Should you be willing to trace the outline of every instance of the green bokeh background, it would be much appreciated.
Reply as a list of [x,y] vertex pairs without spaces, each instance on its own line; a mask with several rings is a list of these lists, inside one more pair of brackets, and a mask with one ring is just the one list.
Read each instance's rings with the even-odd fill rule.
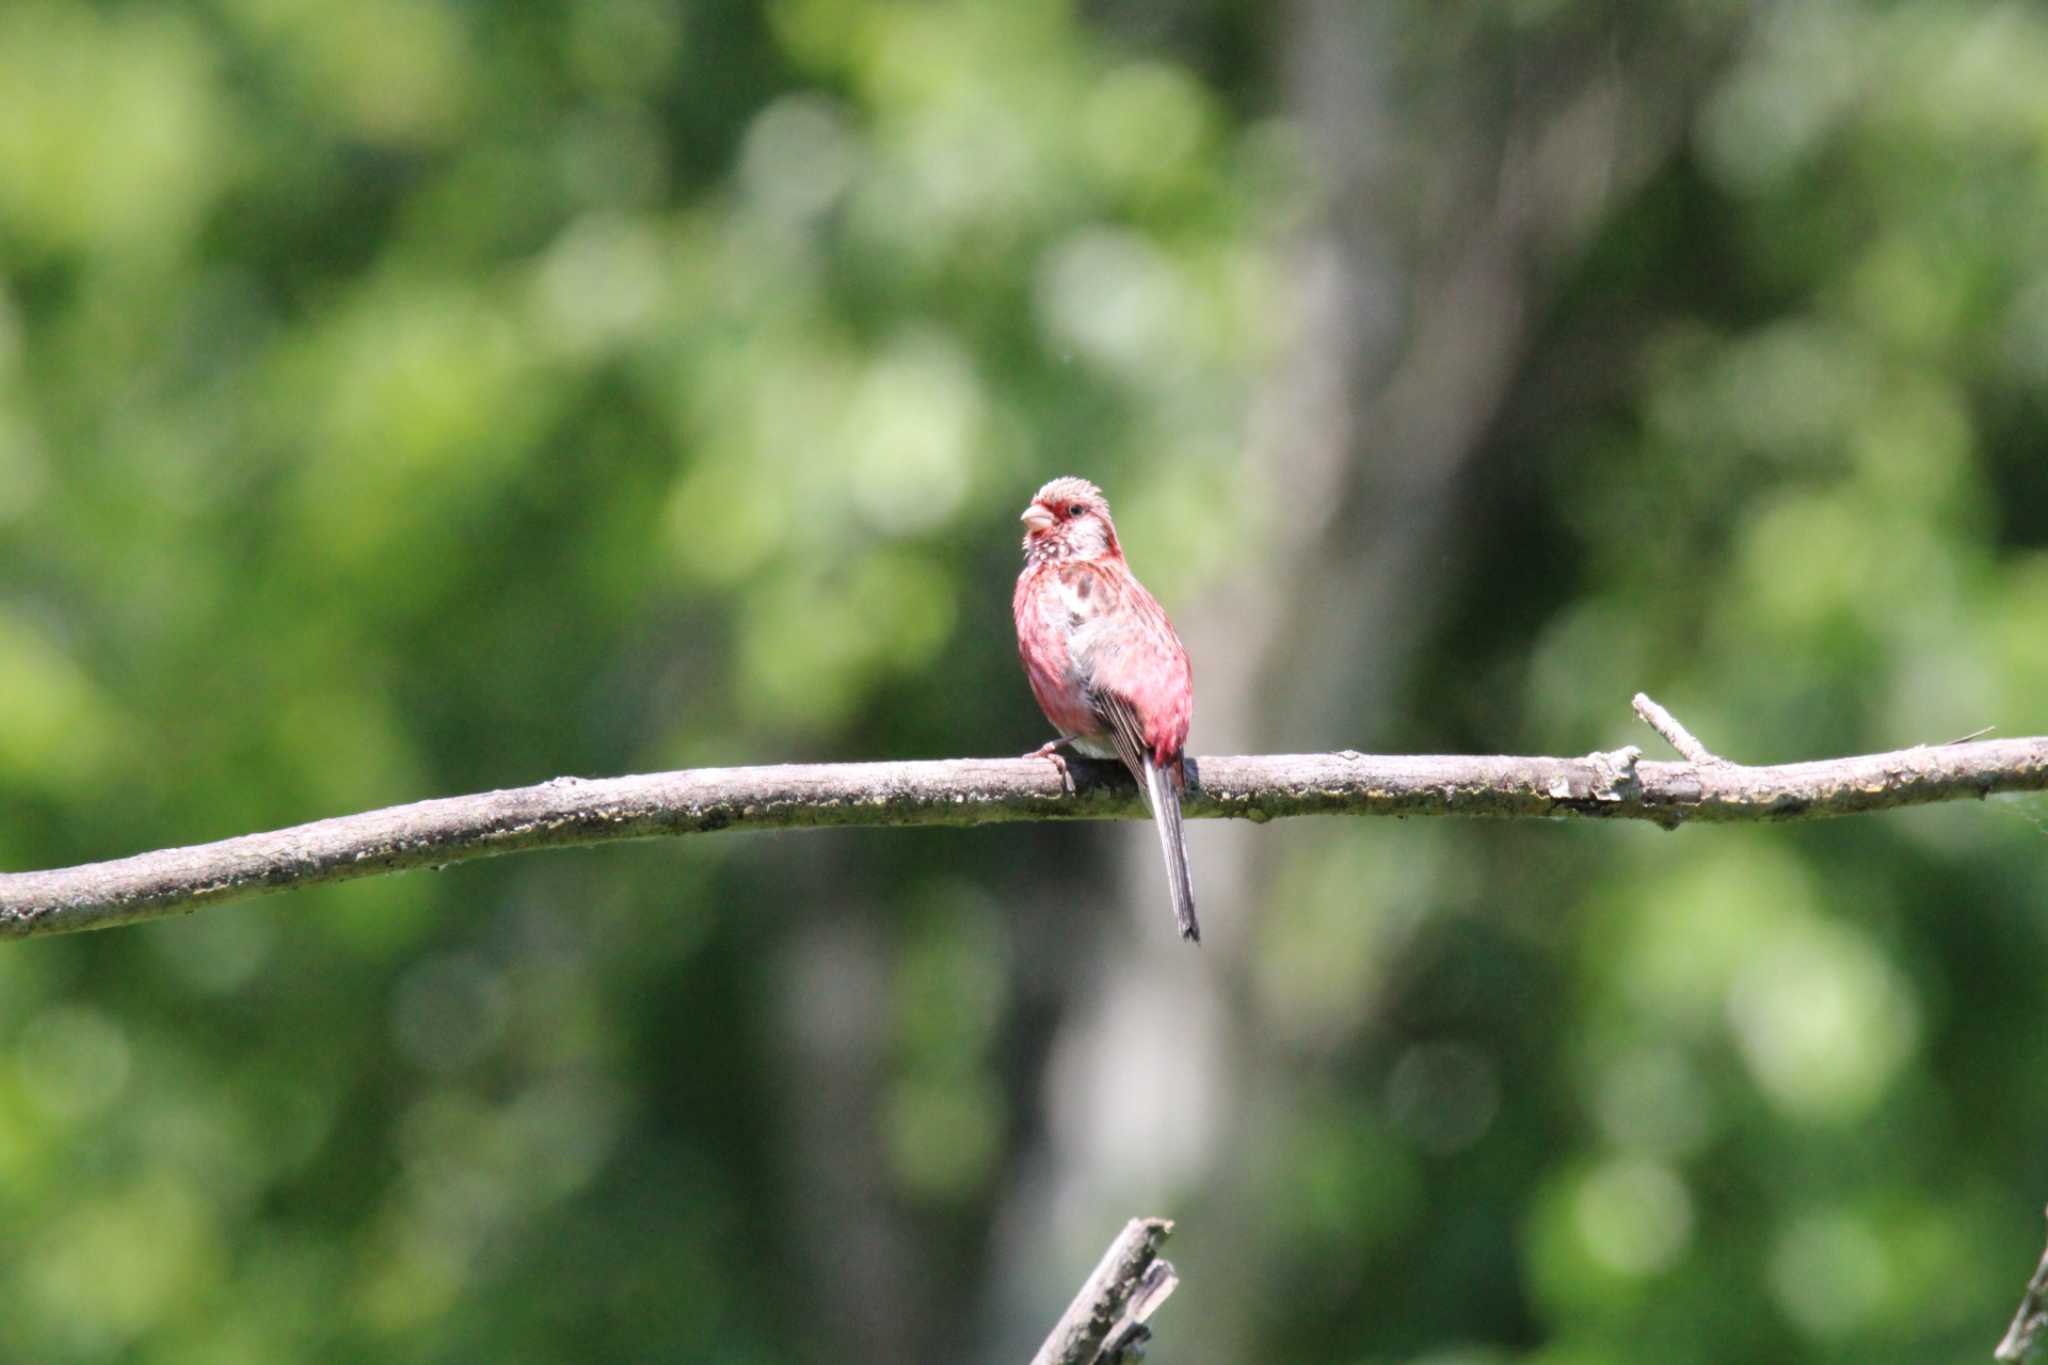
[[[1019,753],[1045,737],[1010,643],[1017,509],[1052,474],[1092,476],[1196,659],[1195,751],[1575,752],[1642,741],[1626,699],[1643,687],[1735,759],[1799,759],[2048,726],[2048,17],[2028,5],[1171,0],[211,1],[0,6],[0,868],[48,868],[449,793],[688,765]],[[1150,1359],[1349,1364],[1984,1360],[2038,1251],[2048,1163],[2048,802],[2002,800],[1813,826],[1702,829],[1328,820],[1190,831],[1208,943],[1173,941],[1152,836],[1131,825],[730,836],[536,856],[301,892],[147,927],[0,948],[0,1359],[152,1362],[1023,1359],[1124,1217],[1171,1213],[1182,1283]]]

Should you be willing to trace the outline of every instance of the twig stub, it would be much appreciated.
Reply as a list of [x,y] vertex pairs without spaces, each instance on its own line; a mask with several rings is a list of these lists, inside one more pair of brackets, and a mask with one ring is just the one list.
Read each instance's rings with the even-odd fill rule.
[[2007,1332],[1995,1351],[1995,1358],[2002,1362],[2019,1362],[2041,1346],[2048,1335],[2048,1250],[2044,1250],[2042,1257],[2024,1292],[2023,1297]]
[[1106,1340],[1121,1324],[1130,1301],[1145,1285],[1146,1317],[1171,1290],[1174,1282],[1170,1270],[1164,1279],[1146,1279],[1157,1260],[1158,1249],[1172,1231],[1172,1221],[1156,1217],[1131,1218],[1107,1250],[1034,1357],[1031,1365],[1097,1365]]
[[1727,762],[1711,752],[1665,708],[1643,693],[1639,692],[1632,698],[1632,706],[1636,714],[1690,762],[1703,765],[1723,764]]

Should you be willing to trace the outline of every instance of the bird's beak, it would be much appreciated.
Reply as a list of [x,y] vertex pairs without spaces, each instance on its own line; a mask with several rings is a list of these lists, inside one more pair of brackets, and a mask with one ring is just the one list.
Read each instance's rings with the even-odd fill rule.
[[1028,533],[1035,534],[1048,530],[1054,523],[1054,516],[1039,504],[1033,503],[1024,510],[1019,519],[1026,524]]

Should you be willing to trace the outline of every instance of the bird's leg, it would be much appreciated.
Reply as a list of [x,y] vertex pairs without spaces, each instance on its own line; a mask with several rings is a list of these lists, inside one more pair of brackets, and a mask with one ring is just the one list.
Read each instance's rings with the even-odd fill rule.
[[1060,774],[1065,792],[1069,795],[1077,794],[1067,760],[1057,752],[1059,748],[1072,742],[1075,736],[1063,735],[1022,756],[1028,758],[1043,758],[1053,763]]

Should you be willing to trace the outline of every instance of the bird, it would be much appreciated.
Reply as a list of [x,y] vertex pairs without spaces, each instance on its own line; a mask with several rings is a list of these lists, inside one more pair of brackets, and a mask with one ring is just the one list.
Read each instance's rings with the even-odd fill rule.
[[1065,744],[1090,757],[1121,760],[1132,773],[1151,810],[1160,839],[1179,933],[1189,943],[1201,940],[1186,855],[1181,805],[1186,783],[1185,745],[1192,718],[1192,674],[1187,654],[1163,608],[1133,575],[1124,558],[1107,501],[1095,484],[1077,477],[1059,477],[1042,486],[1022,513],[1024,567],[1016,583],[1013,605],[1020,654],[1033,695],[1059,736],[1026,756],[1050,758],[1065,773],[1065,761],[1056,751]]

